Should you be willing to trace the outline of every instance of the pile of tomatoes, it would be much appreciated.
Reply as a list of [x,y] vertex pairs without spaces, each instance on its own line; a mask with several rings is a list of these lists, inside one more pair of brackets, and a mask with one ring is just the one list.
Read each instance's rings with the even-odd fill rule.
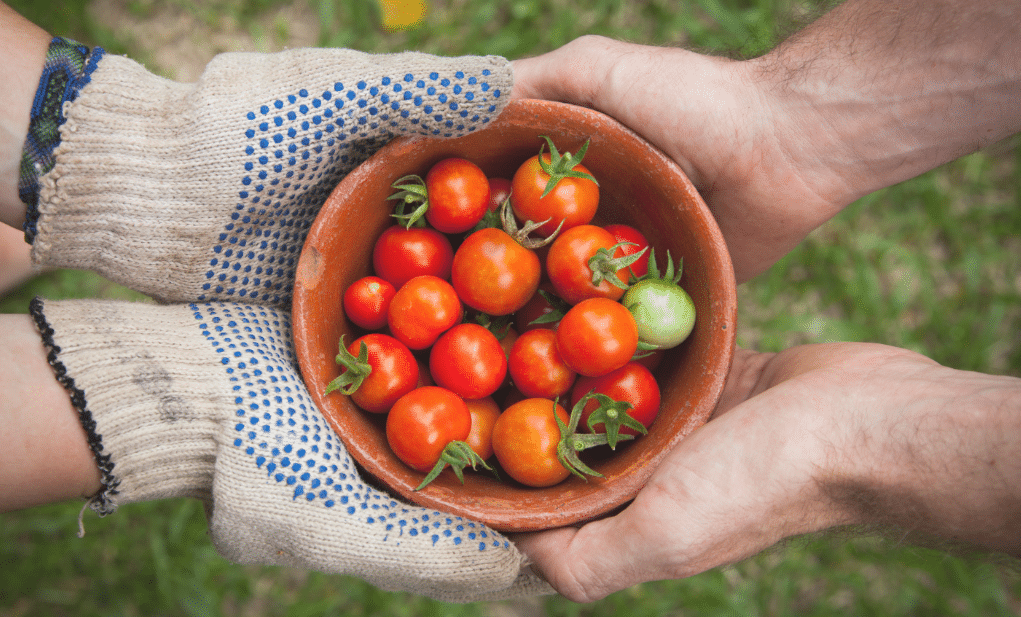
[[510,478],[532,487],[552,486],[570,475],[600,475],[578,459],[580,450],[617,444],[645,433],[660,409],[660,391],[652,372],[661,350],[679,344],[691,331],[695,311],[670,257],[662,274],[643,234],[629,225],[593,225],[599,201],[599,183],[582,163],[588,142],[575,153],[560,153],[549,138],[509,179],[489,178],[475,163],[462,158],[443,159],[431,167],[424,179],[410,175],[393,182],[396,223],[381,234],[373,250],[373,275],[357,280],[344,291],[343,310],[349,320],[367,333],[349,342],[340,341],[341,374],[326,389],[349,395],[366,412],[386,414],[386,436],[397,457],[426,476],[419,489],[449,466],[460,479],[464,466],[488,468],[493,455]]

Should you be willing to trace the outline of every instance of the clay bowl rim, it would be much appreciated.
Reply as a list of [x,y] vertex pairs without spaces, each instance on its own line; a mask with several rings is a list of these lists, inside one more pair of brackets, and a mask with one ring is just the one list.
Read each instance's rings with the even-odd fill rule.
[[[708,421],[719,399],[734,355],[737,305],[733,268],[722,235],[708,208],[678,165],[627,127],[592,109],[548,101],[517,100],[510,102],[498,120],[485,129],[460,138],[446,139],[414,136],[395,138],[342,180],[327,199],[310,230],[298,262],[292,307],[295,347],[301,372],[313,400],[362,469],[399,496],[419,505],[482,522],[500,531],[532,531],[580,523],[609,514],[632,500],[667,453],[696,428]],[[340,315],[340,292],[357,278],[371,273],[371,242],[390,221],[389,183],[408,173],[424,174],[428,166],[470,144],[484,150],[505,135],[534,135],[533,155],[541,142],[538,135],[550,134],[560,150],[574,150],[587,136],[593,139],[586,160],[595,174],[603,159],[613,160],[612,149],[628,149],[639,157],[643,169],[616,198],[669,200],[675,207],[646,210],[614,202],[607,217],[602,203],[600,222],[630,222],[643,225],[653,244],[686,256],[684,285],[696,302],[697,316],[695,331],[684,344],[669,353],[664,361],[678,364],[669,371],[675,383],[682,374],[696,383],[664,385],[664,402],[695,388],[704,393],[696,400],[684,396],[676,409],[662,409],[649,434],[594,465],[608,477],[584,481],[573,477],[554,487],[539,489],[524,488],[505,478],[500,484],[488,476],[468,471],[464,487],[447,471],[422,491],[413,490],[423,477],[396,459],[384,442],[383,417],[363,412],[341,394],[322,395],[324,385],[339,373],[334,362],[340,332],[350,341],[357,335]],[[342,206],[353,195],[363,195],[372,184],[384,183],[386,191],[377,207],[358,215]],[[701,240],[686,248],[677,246],[677,238],[657,241],[654,236],[684,218],[687,223],[681,231]],[[361,262],[339,271],[331,260],[340,243],[359,245],[349,250],[361,254]],[[479,162],[490,176],[528,157],[509,153],[504,161]],[[671,179],[654,190],[648,187],[650,177]],[[662,220],[634,221],[639,216],[660,216]],[[349,230],[343,241],[333,229]],[[712,272],[718,277],[714,287],[707,284]],[[612,179],[603,181],[603,196]],[[684,362],[702,365],[685,368]]]

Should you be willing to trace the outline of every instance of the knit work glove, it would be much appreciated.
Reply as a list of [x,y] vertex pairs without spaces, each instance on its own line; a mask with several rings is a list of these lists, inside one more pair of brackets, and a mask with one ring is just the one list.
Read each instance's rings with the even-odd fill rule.
[[357,576],[383,589],[407,591],[447,601],[461,602],[548,593],[552,590],[525,567],[522,556],[505,537],[481,524],[441,512],[404,504],[361,480],[354,462],[315,406],[295,369],[287,313],[264,306],[220,303],[161,306],[126,301],[35,301],[31,309],[50,352],[51,363],[79,410],[100,463],[105,489],[92,500],[100,512],[111,512],[118,504],[175,497],[194,497],[205,501],[213,544],[225,558],[244,564],[274,564]]
[[389,55],[371,55],[343,49],[297,49],[274,54],[228,53],[213,58],[196,84],[180,84],[155,76],[134,61],[96,49],[71,81],[62,110],[59,144],[52,151],[52,167],[36,164],[40,178],[23,181],[23,199],[29,204],[26,231],[37,264],[90,270],[163,301],[234,300],[288,306],[294,269],[309,226],[326,197],[343,176],[392,137],[403,134],[456,136],[484,128],[504,107],[513,81],[509,63],[501,57],[444,58],[411,52]]
[[[354,463],[309,396],[295,366],[288,311],[294,267],[309,226],[328,193],[347,172],[393,136],[408,133],[448,136],[481,129],[501,111],[512,81],[509,65],[500,58],[441,58],[411,53],[376,57],[346,50],[295,50],[272,55],[226,53],[212,61],[197,84],[178,84],[154,76],[132,61],[93,50],[69,65],[70,79],[44,77],[41,115],[57,110],[59,133],[30,130],[21,187],[28,209],[25,235],[33,241],[33,259],[45,265],[89,269],[173,305],[92,301],[35,301],[31,309],[50,352],[50,361],[79,413],[102,473],[104,488],[89,504],[102,515],[121,504],[170,497],[197,497],[206,503],[213,543],[224,557],[240,563],[277,564],[357,576],[387,590],[403,590],[447,601],[485,600],[553,592],[524,565],[523,557],[505,537],[478,523],[402,503],[361,480]],[[47,83],[64,89],[51,97]]]

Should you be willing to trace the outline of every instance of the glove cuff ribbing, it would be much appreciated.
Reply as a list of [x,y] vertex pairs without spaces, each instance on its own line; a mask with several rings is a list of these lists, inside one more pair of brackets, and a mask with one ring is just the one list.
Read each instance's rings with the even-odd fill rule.
[[79,415],[101,473],[102,491],[90,500],[90,506],[101,515],[112,513],[119,504],[173,497],[194,497],[209,502],[217,444],[215,437],[229,388],[209,366],[216,361],[203,341],[181,336],[193,319],[185,307],[166,308],[148,304],[105,301],[46,301],[36,298],[29,307],[48,350],[48,359],[62,385],[66,388]]

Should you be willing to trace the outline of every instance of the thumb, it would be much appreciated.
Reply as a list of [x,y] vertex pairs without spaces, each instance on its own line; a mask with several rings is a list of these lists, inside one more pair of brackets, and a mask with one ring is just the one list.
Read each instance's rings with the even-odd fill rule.
[[624,44],[605,37],[588,35],[577,39],[555,50],[539,56],[512,61],[515,79],[512,98],[528,98],[559,101],[590,107],[597,107],[596,101],[616,60],[624,53]]

